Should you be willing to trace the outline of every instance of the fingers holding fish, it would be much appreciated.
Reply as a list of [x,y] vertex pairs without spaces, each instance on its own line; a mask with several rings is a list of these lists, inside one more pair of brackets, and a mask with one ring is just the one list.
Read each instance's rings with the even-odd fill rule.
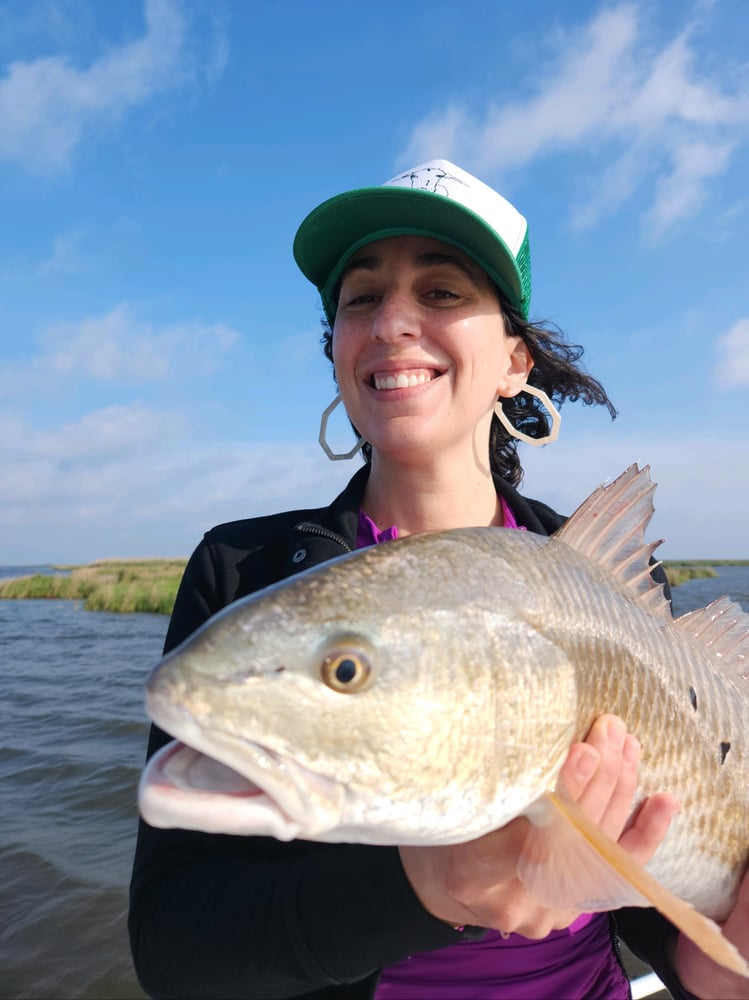
[[641,805],[624,831],[618,839],[619,844],[641,865],[647,865],[666,836],[674,817],[680,812],[681,804],[677,797],[669,793],[658,793],[647,798]]
[[[617,839],[621,833],[632,808],[632,799],[637,785],[637,769],[639,761],[639,745],[635,737],[627,733],[625,723],[617,716],[606,714],[596,719],[587,736],[584,744],[573,747],[570,753],[576,768],[571,774],[566,765],[561,774],[562,782],[577,804],[613,839]],[[591,768],[593,757],[591,750],[596,751],[598,763],[586,781],[580,781],[580,774]],[[587,754],[578,758],[572,753],[579,748],[585,748]]]
[[560,781],[570,796],[605,833],[620,844],[640,864],[647,864],[667,834],[671,821],[680,809],[679,799],[666,793],[650,796],[633,815],[633,801],[637,787],[640,744],[634,735],[626,731],[625,723],[619,717],[606,714],[596,719],[583,744],[573,744],[560,774]]

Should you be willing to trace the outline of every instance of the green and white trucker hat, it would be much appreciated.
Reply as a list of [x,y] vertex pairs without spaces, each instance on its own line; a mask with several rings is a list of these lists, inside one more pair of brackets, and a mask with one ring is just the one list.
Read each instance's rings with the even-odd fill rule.
[[423,235],[454,245],[468,255],[485,271],[524,318],[528,317],[531,289],[530,253],[527,220],[504,198],[487,185],[447,160],[436,159],[413,168],[379,186],[353,190],[328,199],[312,211],[299,226],[294,243],[294,257],[302,272],[319,289],[327,317],[332,324],[335,315],[337,287],[347,260],[361,247],[376,240],[398,235]]

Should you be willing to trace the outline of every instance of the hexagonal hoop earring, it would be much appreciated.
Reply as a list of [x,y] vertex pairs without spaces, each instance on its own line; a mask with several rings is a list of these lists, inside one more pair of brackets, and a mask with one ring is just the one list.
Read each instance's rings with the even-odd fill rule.
[[338,394],[333,401],[326,408],[322,414],[318,439],[321,447],[327,456],[331,461],[346,460],[353,458],[361,449],[365,442],[364,437],[359,437],[357,442],[351,450],[345,453],[334,453],[326,441],[327,424],[329,417],[342,400]]
[[551,417],[552,425],[549,434],[540,438],[535,438],[519,430],[512,425],[504,411],[500,400],[495,404],[494,411],[497,417],[511,436],[534,446],[539,446],[556,441],[558,437],[561,424],[561,415],[547,394],[543,391],[526,383],[520,391],[524,391],[539,399]]

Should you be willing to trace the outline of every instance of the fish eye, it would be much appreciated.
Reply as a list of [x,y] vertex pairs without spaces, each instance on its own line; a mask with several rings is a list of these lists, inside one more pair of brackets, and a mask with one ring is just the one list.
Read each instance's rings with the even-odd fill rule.
[[338,648],[329,652],[322,661],[322,678],[326,685],[336,692],[343,693],[357,693],[365,687],[371,675],[371,664],[368,658],[361,650],[355,649]]

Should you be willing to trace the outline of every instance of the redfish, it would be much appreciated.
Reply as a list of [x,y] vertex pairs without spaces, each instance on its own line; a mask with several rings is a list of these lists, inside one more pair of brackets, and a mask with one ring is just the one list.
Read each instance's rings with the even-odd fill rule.
[[[612,483],[596,490],[553,537],[497,528],[471,528],[409,536],[329,562],[228,606],[158,665],[147,683],[147,710],[156,723],[178,738],[151,759],[140,782],[140,809],[147,823],[213,832],[376,844],[445,844],[472,840],[524,814],[533,821],[518,872],[529,891],[549,905],[604,911],[625,905],[655,906],[717,960],[747,975],[749,968],[712,922],[726,917],[736,897],[749,852],[749,711],[745,674],[749,668],[749,616],[727,598],[673,620],[667,600],[649,572],[654,545],[645,542],[654,489],[647,470],[633,466]],[[570,744],[585,737],[594,719],[605,712],[621,716],[642,745],[637,800],[661,790],[677,794],[683,806],[646,871],[594,827],[555,785]]]

